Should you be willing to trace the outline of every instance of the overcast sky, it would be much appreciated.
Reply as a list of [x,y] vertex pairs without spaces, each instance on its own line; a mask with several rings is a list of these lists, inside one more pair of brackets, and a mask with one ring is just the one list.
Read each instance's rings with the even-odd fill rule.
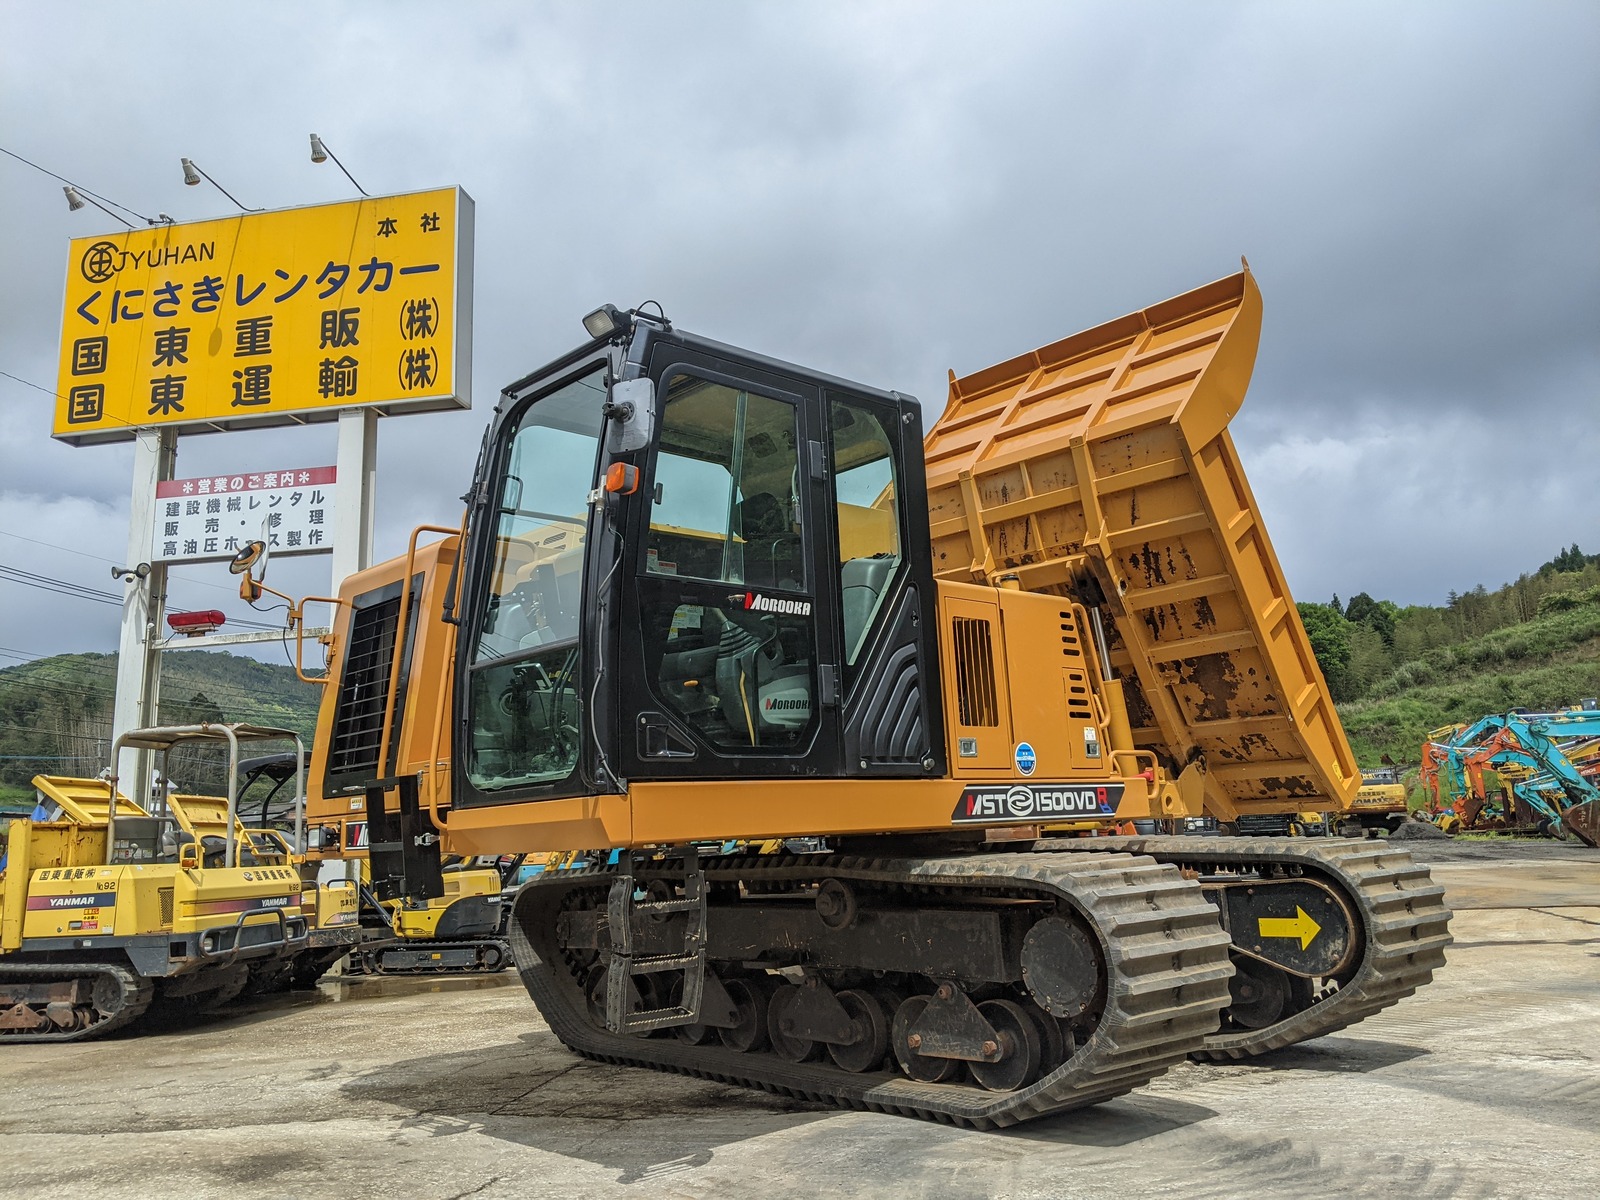
[[[44,4],[0,0],[0,145],[139,212],[202,220],[234,211],[214,188],[183,186],[178,158],[187,155],[247,205],[275,208],[352,196],[334,165],[310,163],[307,134],[316,131],[370,193],[460,184],[477,202],[473,412],[388,419],[380,428],[379,556],[402,552],[411,525],[457,518],[478,438],[499,387],[581,341],[580,316],[604,300],[626,307],[653,297],[684,328],[942,404],[947,367],[965,373],[1230,273],[1246,254],[1264,293],[1265,321],[1254,383],[1233,431],[1296,598],[1359,592],[1416,603],[1515,577],[1573,541],[1600,552],[1600,74],[1600,4],[1576,3],[950,4]],[[52,398],[0,376],[0,564],[114,591],[108,564],[124,558],[131,452],[125,445],[73,449],[50,440]],[[69,214],[59,183],[0,155],[0,371],[53,390],[68,238],[123,228],[92,208]],[[0,646],[30,654],[115,649],[118,608],[0,583]],[[182,438],[178,475],[333,461],[334,428]],[[214,564],[175,572],[174,603],[246,614]],[[271,582],[292,591],[325,587],[327,559],[275,563]]]

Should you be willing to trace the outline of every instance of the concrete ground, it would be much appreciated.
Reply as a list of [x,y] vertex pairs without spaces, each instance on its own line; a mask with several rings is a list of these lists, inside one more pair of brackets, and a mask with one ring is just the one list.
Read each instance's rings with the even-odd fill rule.
[[190,1031],[64,1046],[7,1047],[0,1055],[0,1191],[3,1195],[392,1197],[635,1196],[1160,1196],[1595,1197],[1600,1182],[1600,853],[1538,842],[1505,847],[1459,842],[1418,844],[1457,909],[1449,963],[1430,988],[1354,1028],[1248,1065],[1186,1065],[1127,1098],[1002,1133],[973,1133],[899,1117],[835,1111],[719,1084],[583,1061],[565,1051],[538,1019],[513,973],[482,980],[354,982],[260,1004]]

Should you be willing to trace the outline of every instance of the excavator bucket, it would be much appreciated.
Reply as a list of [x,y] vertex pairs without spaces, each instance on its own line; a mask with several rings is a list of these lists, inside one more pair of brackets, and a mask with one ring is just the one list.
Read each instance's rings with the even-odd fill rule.
[[1359,772],[1228,432],[1252,374],[1260,330],[1261,298],[1248,268],[1241,273],[952,382],[946,408],[925,439],[934,570],[943,579],[994,584],[1013,576],[1024,590],[1070,595],[1099,610],[1112,641],[1111,664],[1124,683],[1136,745],[1159,752],[1174,770],[1203,762],[1206,808],[1224,820],[1251,813],[1348,808],[1360,784]]
[[1562,816],[1562,825],[1584,843],[1592,847],[1600,847],[1600,801],[1589,801],[1568,809]]

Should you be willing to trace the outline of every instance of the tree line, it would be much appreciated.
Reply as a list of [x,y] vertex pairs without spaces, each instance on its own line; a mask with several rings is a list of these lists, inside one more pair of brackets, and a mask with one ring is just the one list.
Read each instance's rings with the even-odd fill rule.
[[1434,672],[1430,652],[1454,646],[1510,626],[1519,625],[1550,614],[1600,604],[1600,555],[1585,555],[1575,542],[1538,568],[1491,592],[1481,584],[1466,593],[1450,592],[1445,606],[1412,605],[1403,607],[1361,591],[1343,603],[1336,594],[1329,603],[1302,602],[1297,605],[1317,659],[1335,701],[1340,703],[1396,694],[1413,685],[1430,682]]

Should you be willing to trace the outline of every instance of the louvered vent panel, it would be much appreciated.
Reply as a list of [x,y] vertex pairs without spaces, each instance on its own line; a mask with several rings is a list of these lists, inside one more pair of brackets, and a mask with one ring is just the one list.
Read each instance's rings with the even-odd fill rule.
[[329,774],[365,773],[375,777],[380,775],[378,756],[401,600],[397,597],[359,609],[352,617],[349,649],[335,720],[329,758]]
[[989,621],[977,618],[953,617],[952,632],[958,700],[959,724],[969,727],[997,727],[999,722]]

